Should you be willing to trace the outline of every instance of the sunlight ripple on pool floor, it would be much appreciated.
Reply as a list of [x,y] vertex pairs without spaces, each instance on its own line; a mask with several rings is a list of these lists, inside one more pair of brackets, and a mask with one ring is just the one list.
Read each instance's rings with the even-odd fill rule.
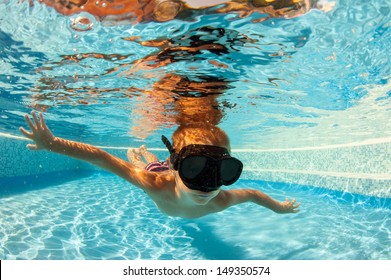
[[253,204],[245,204],[233,207],[221,213],[213,214],[197,220],[190,220],[173,218],[162,215],[144,193],[117,177],[104,173],[94,173],[90,176],[49,187],[1,198],[0,213],[2,220],[0,228],[0,259],[261,259],[391,259],[389,243],[391,236],[391,214],[390,199],[378,199],[373,202],[370,197],[362,196],[356,197],[353,203],[345,193],[310,187],[257,181],[241,180],[234,188],[252,188],[259,189],[279,200],[283,200],[287,197],[296,199],[302,203],[300,213],[293,215],[280,215]]
[[141,191],[132,189],[128,184],[121,182],[118,178],[107,176],[90,177],[41,190],[37,190],[2,199],[0,210],[2,221],[0,228],[0,259],[120,259],[172,259],[199,258],[196,251],[190,247],[190,238],[185,236],[183,230],[177,227],[175,219],[166,218],[160,214],[156,208]]

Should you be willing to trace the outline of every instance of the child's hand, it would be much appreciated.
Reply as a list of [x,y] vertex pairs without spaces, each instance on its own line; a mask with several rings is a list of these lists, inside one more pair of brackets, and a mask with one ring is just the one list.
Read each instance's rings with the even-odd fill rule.
[[300,203],[295,204],[296,200],[297,199],[293,199],[291,202],[287,197],[286,200],[284,202],[280,202],[280,206],[277,212],[280,213],[296,213],[300,211],[300,210],[296,209],[300,206]]
[[33,123],[28,114],[25,115],[25,119],[28,125],[32,132],[27,131],[21,126],[19,130],[28,138],[34,141],[36,144],[28,144],[27,147],[32,150],[38,150],[47,149],[49,150],[55,138],[47,126],[44,120],[42,113],[39,114],[40,120],[37,116],[35,112],[30,113],[35,121]]

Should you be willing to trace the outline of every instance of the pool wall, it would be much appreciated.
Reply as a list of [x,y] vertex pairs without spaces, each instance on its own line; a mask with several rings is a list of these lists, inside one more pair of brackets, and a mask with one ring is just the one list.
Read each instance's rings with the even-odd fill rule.
[[[348,145],[339,145],[317,148],[262,150],[233,150],[234,155],[242,160],[245,167],[242,178],[246,179],[307,185],[378,197],[391,197],[391,142],[389,138],[374,142],[372,141]],[[63,156],[44,151],[31,151],[26,148],[26,138],[8,137],[0,137],[0,150],[1,154],[0,163],[0,180],[23,176],[31,176],[56,172],[74,173],[81,170],[93,170],[97,168],[89,164]],[[108,152],[124,159],[126,158],[126,148],[103,148]],[[151,149],[162,161],[168,156],[167,152],[159,149]]]
[[46,173],[61,172],[66,171],[68,172],[83,169],[90,169],[89,165],[80,161],[60,155],[44,151],[31,151],[25,147],[29,143],[24,139],[17,137],[0,137],[0,151],[1,155],[0,160],[0,179],[5,178],[28,176],[32,176]]
[[384,139],[380,141],[371,141],[346,145],[338,145],[314,148],[292,149],[260,151],[253,153],[237,154],[245,162],[246,170],[246,176],[252,179],[257,179],[265,181],[280,182],[321,187],[329,189],[378,197],[391,197],[391,144],[390,139]]

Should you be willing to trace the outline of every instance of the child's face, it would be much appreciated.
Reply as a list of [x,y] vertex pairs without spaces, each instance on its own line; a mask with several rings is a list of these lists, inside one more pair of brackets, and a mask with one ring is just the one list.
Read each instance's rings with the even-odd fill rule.
[[193,190],[189,188],[184,184],[177,171],[174,171],[174,174],[177,188],[180,192],[180,194],[191,200],[194,204],[200,205],[204,205],[208,203],[211,200],[218,195],[221,189],[220,187],[216,190],[209,192],[204,192],[196,190]]

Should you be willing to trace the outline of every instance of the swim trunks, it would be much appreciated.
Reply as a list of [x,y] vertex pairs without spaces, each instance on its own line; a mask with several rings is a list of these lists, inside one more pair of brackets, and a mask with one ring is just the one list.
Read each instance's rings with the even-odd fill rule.
[[145,168],[145,170],[153,172],[159,172],[168,171],[169,169],[169,167],[166,161],[162,161],[164,162],[152,162],[148,164]]

